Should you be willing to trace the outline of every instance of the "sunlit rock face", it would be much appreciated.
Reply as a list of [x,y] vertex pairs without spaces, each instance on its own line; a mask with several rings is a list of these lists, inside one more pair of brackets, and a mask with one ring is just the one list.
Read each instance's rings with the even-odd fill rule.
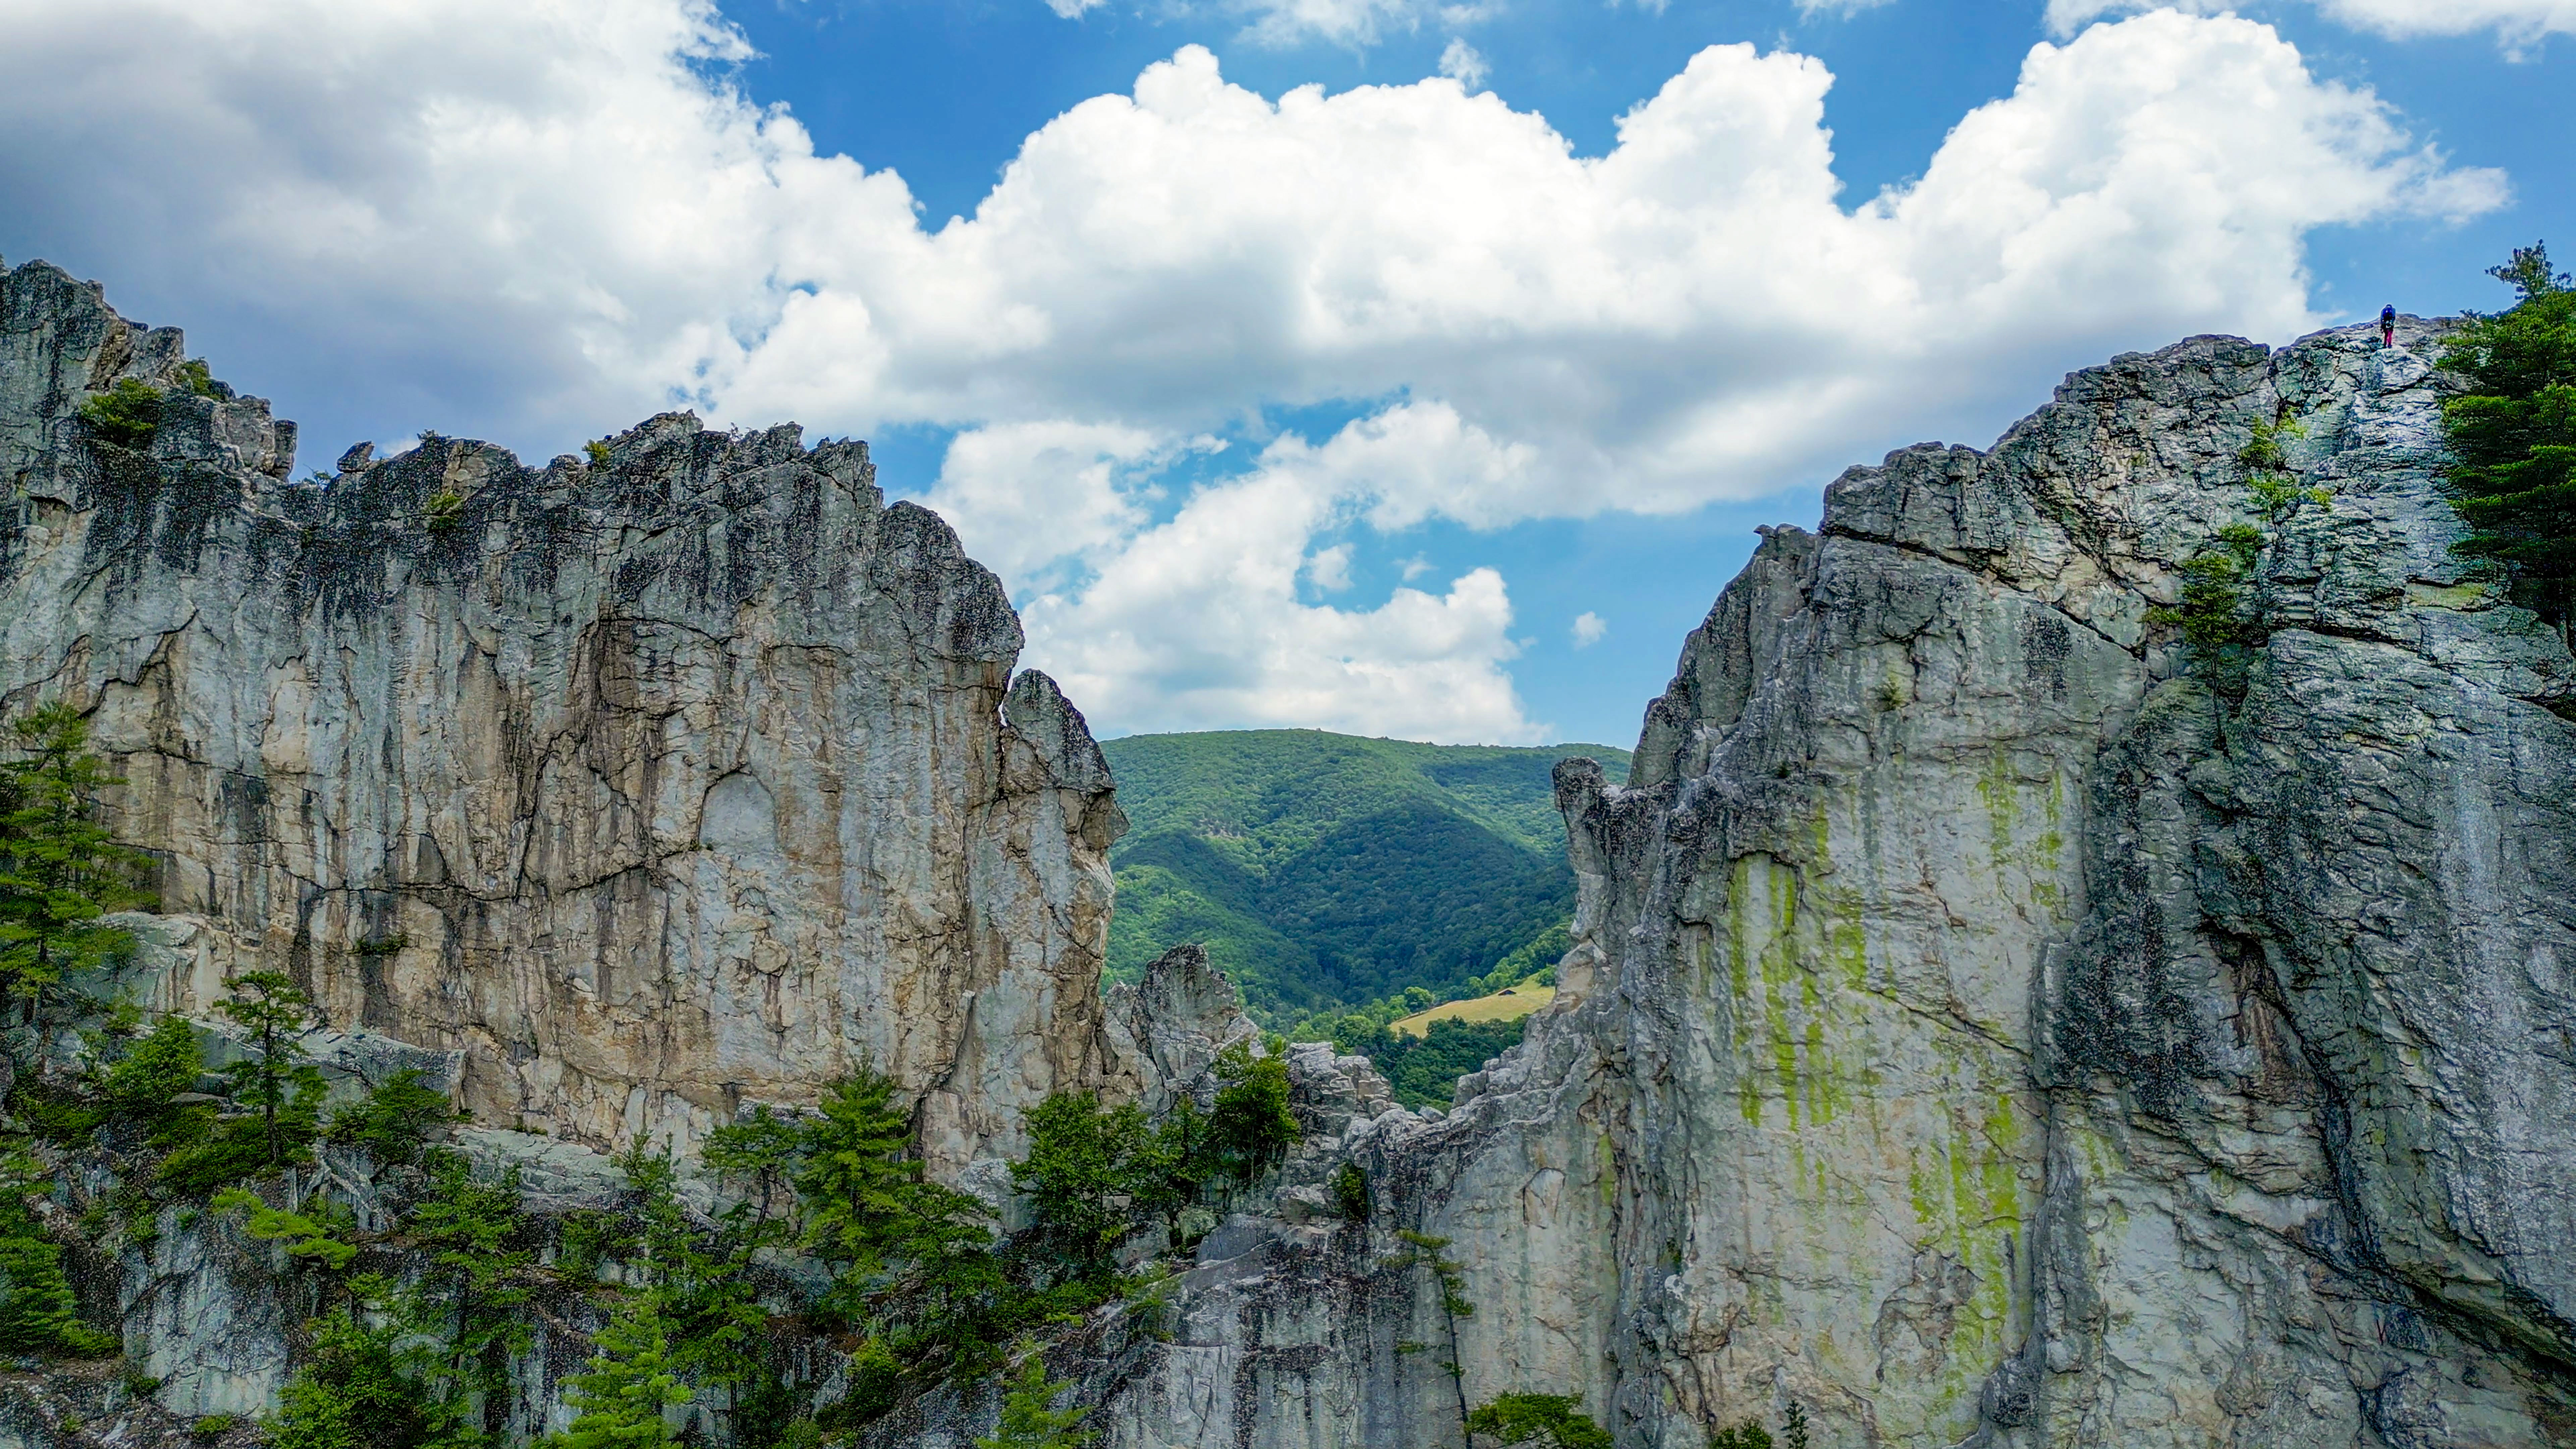
[[[1447,1449],[1469,1408],[1507,1392],[1577,1394],[1623,1449],[1703,1449],[1709,1429],[1805,1411],[1817,1446],[2405,1449],[2576,1444],[2576,660],[2448,551],[2458,527],[2440,493],[2438,326],[2406,323],[2392,352],[2359,330],[2279,350],[2206,337],[2080,374],[1990,451],[1922,446],[1836,481],[1819,530],[1774,529],[1687,644],[1623,783],[1572,761],[1556,777],[1582,895],[1556,1001],[1442,1113],[1402,1109],[1365,1061],[1301,1044],[1285,1060],[1304,1139],[1272,1177],[1177,1226],[1195,1244],[1165,1304],[1115,1303],[1063,1336],[1055,1360],[1113,1449]],[[930,513],[880,501],[863,447],[661,418],[537,471],[490,447],[433,437],[391,459],[354,449],[327,482],[292,482],[294,437],[257,399],[176,393],[147,451],[97,447],[77,404],[122,376],[180,384],[181,338],[118,320],[92,287],[35,264],[0,283],[0,706],[70,698],[125,777],[113,824],[161,851],[163,904],[137,968],[159,1007],[203,1014],[230,971],[287,970],[324,1005],[345,1071],[431,1062],[482,1121],[457,1137],[474,1161],[521,1166],[542,1208],[590,1201],[615,1175],[591,1150],[692,1139],[750,1102],[802,1103],[849,1067],[888,1070],[919,1102],[933,1170],[1001,1200],[1024,1108],[1068,1085],[1163,1106],[1214,1097],[1218,1054],[1259,1038],[1202,954],[1179,949],[1104,1003],[1098,989],[1118,815],[1106,762],[1050,680],[1011,672],[1021,635],[1001,590]],[[289,1365],[279,1277],[229,1278],[239,1254],[175,1219],[124,1313],[129,1350],[199,1413],[263,1404]],[[2166,612],[2230,526],[2254,530],[2238,616],[2260,643],[2229,659],[2194,652]],[[990,1383],[928,1395],[870,1429],[869,1444],[960,1448],[994,1426]],[[2256,428],[2284,426],[2281,486],[2248,481]],[[563,1409],[537,1373],[525,1429]]]
[[[2431,1446],[2576,1444],[2576,727],[2576,669],[2560,639],[2449,555],[2458,526],[2439,492],[2438,327],[2408,323],[2394,352],[2357,328],[2279,350],[2205,337],[2079,374],[1990,451],[1920,446],[1833,484],[1820,531],[1774,530],[1689,641],[1623,784],[1578,761],[1557,775],[1583,894],[1557,1003],[1437,1121],[1397,1112],[1349,1125],[1338,1151],[1368,1165],[1380,1192],[1370,1228],[1321,1228],[1286,1209],[1203,1248],[1175,1342],[1116,1409],[1118,1445],[1456,1445],[1461,1407],[1513,1390],[1579,1394],[1624,1446],[1700,1449],[1710,1428],[1806,1411],[1816,1445]],[[2172,620],[2187,564],[2235,523],[2263,535],[2241,602],[2264,636],[2237,666],[2192,653]],[[2313,496],[2261,502],[2242,455],[2259,424],[2281,425],[2286,471]],[[1472,1315],[1452,1319],[1402,1226],[1443,1238]]]
[[1011,675],[1022,635],[1003,590],[932,513],[882,500],[862,443],[803,445],[796,427],[723,434],[671,413],[537,470],[492,446],[431,436],[391,459],[354,449],[327,481],[291,481],[294,435],[259,399],[174,392],[146,453],[95,447],[77,404],[122,376],[176,385],[180,335],[123,322],[89,285],[38,262],[7,273],[0,297],[0,471],[14,492],[0,537],[0,703],[73,700],[127,782],[114,804],[117,832],[159,851],[164,908],[201,919],[195,968],[169,972],[164,1007],[203,1012],[226,971],[264,965],[292,973],[335,1024],[464,1054],[463,1102],[481,1118],[604,1148],[690,1140],[749,1101],[808,1102],[826,1079],[861,1064],[890,1073],[923,1103],[926,1151],[943,1177],[1019,1148],[1019,1112],[1055,1087],[1096,1083],[1108,1069],[1097,983],[1111,891],[1104,852],[1125,824],[1082,718],[1041,674]]

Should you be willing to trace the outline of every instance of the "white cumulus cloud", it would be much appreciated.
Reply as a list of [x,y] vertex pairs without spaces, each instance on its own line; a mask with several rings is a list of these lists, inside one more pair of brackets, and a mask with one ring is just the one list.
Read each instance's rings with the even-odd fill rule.
[[1005,576],[1027,580],[1052,563],[1081,560],[1120,543],[1144,523],[1152,485],[1138,476],[1136,465],[1160,460],[1169,453],[1152,433],[1129,427],[1064,421],[1005,423],[962,433],[950,442],[937,485],[926,500],[973,542],[977,558]]
[[[724,79],[748,49],[705,0],[382,0],[378,3],[0,0],[0,218],[88,276],[141,278],[238,320],[267,350],[273,391],[376,388],[408,402],[409,425],[567,443],[660,405],[691,404],[721,424],[794,418],[834,433],[923,424],[962,430],[930,497],[1029,600],[1033,659],[1084,683],[1084,708],[1119,724],[1320,722],[1428,737],[1529,738],[1509,677],[1508,592],[1488,570],[1336,609],[1299,601],[1337,530],[1686,508],[1816,480],[1870,439],[1987,435],[2070,365],[2199,330],[2285,338],[2311,326],[2302,239],[2320,225],[2478,214],[2506,197],[2500,174],[2455,166],[2411,139],[2370,92],[2321,80],[2265,25],[2161,10],[2032,49],[2013,93],[1964,116],[1914,184],[1845,209],[1832,169],[1821,62],[1713,45],[1622,118],[1610,153],[1583,159],[1546,120],[1447,78],[1268,98],[1226,82],[1213,53],[1191,46],[1033,133],[971,217],[926,225],[901,178],[816,152],[800,125]],[[1249,474],[1157,497],[1159,472],[1213,433],[1265,446]],[[1356,37],[1430,13],[1368,0],[1296,0],[1298,23]],[[1242,434],[1265,409],[1335,404],[1360,416],[1323,438]]]
[[1045,594],[1022,605],[1032,651],[1094,718],[1114,729],[1147,719],[1166,729],[1216,727],[1252,721],[1451,742],[1535,743],[1545,729],[1527,719],[1505,665],[1517,654],[1505,581],[1489,567],[1459,575],[1440,596],[1403,586],[1372,610],[1299,603],[1295,578],[1310,566],[1303,545],[1334,511],[1334,496],[1308,478],[1312,453],[1275,451],[1250,478],[1197,493],[1171,520],[1138,534],[1114,566],[1080,594]]
[[1576,616],[1570,627],[1570,635],[1574,647],[1578,649],[1586,648],[1600,641],[1607,633],[1606,623],[1596,612],[1586,611]]
[[[2576,34],[2576,0],[2312,0],[2323,14],[2345,25],[2399,39],[2493,32],[2510,47],[2524,46],[2551,34]],[[2225,13],[2236,8],[2225,0],[2050,0],[2045,21],[2055,34],[2069,35],[2098,17],[2162,8],[2200,15]]]

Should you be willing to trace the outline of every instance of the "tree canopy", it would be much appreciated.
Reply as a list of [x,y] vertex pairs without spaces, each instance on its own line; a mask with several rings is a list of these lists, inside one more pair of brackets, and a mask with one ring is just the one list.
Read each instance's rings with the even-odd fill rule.
[[1623,770],[1627,752],[1602,746],[1568,745],[1539,749],[1415,744],[1292,729],[1129,737],[1104,743],[1132,829],[1113,852],[1119,895],[1111,925],[1110,976],[1125,980],[1170,946],[1200,942],[1238,987],[1255,1019],[1281,1031],[1314,1013],[1349,1007],[1420,985],[1442,1000],[1479,994],[1470,984],[1571,914],[1574,886],[1549,777],[1558,758],[1587,754]]
[[2465,379],[2468,390],[2444,401],[2445,434],[2455,460],[2446,477],[2456,507],[2473,531],[2458,545],[2459,552],[2498,561],[2509,569],[2514,595],[2564,631],[2576,613],[2576,458],[2576,293],[2567,274],[2553,271],[2543,244],[2535,244],[2489,272],[2516,290],[2518,305],[2497,316],[2476,317],[2450,338],[2442,364]]
[[147,857],[116,844],[98,820],[101,794],[118,782],[88,745],[88,724],[78,711],[59,701],[33,709],[11,724],[19,758],[0,763],[0,1005],[33,997],[67,972],[94,966],[131,948],[128,933],[98,923],[104,913],[143,904],[150,896],[134,882]]

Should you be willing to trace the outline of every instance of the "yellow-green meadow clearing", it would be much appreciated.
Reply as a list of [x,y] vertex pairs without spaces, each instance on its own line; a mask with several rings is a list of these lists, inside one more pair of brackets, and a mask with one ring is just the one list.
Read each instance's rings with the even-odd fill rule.
[[1524,984],[1482,997],[1442,1004],[1399,1019],[1390,1024],[1390,1031],[1418,1037],[1426,1036],[1431,1022],[1447,1018],[1475,1022],[1514,1020],[1534,1012],[1552,1002],[1556,989],[1551,986]]

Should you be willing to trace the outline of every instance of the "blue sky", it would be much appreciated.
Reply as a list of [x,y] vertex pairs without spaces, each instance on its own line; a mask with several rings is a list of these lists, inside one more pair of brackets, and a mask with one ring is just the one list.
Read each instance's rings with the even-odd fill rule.
[[547,456],[662,407],[872,438],[887,490],[938,506],[1013,587],[1041,664],[1109,731],[1291,724],[1449,740],[1630,739],[1681,643],[1767,522],[1811,523],[1832,473],[1924,436],[1984,446],[2070,368],[2207,329],[2278,340],[2394,302],[2424,314],[2505,301],[2480,269],[2534,237],[2568,237],[2569,0],[2311,0],[2178,10],[2072,1],[1802,5],[1570,0],[1140,0],[850,0],[414,1],[369,7],[0,0],[17,45],[1,64],[0,253],[100,278],[127,315],[185,326],[222,375],[307,425],[306,465],[433,426]]

